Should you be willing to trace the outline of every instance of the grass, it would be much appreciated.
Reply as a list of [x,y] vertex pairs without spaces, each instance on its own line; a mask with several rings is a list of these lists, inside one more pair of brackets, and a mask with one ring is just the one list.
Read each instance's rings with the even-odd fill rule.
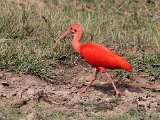
[[160,22],[153,17],[157,14],[160,7],[160,2],[134,1],[127,0],[118,2],[109,0],[107,1],[100,1],[96,0],[92,1],[88,0],[79,0],[74,2],[66,1],[50,1],[46,2],[46,7],[40,7],[34,4],[26,3],[28,4],[22,4],[12,3],[5,0],[0,0],[0,10],[1,10],[0,17],[1,21],[0,22],[0,68],[9,71],[20,72],[38,75],[47,75],[51,74],[52,67],[59,63],[65,65],[75,65],[79,57],[77,53],[75,53],[70,43],[69,38],[65,41],[58,44],[55,49],[54,45],[57,37],[60,33],[65,31],[71,23],[81,23],[84,28],[84,37],[82,41],[83,42],[88,39],[95,43],[100,43],[106,46],[114,46],[116,52],[127,50],[131,50],[142,51],[145,49],[151,49],[152,56],[146,55],[142,57],[135,58],[129,57],[128,60],[133,61],[133,66],[142,66],[137,63],[140,61],[145,63],[143,68],[147,67],[147,72],[149,72],[149,75],[155,76],[159,76],[159,68],[153,68],[155,62],[160,60],[158,56],[155,60],[154,57],[159,55],[159,51],[153,52],[160,47],[160,38],[159,29]]
[[[62,111],[53,111],[50,113],[49,113],[45,111],[41,108],[42,109],[37,109],[35,113],[26,113],[22,112],[20,109],[14,108],[8,109],[10,108],[4,108],[6,109],[1,110],[0,115],[0,119],[3,120],[18,120],[24,118],[26,118],[31,114],[32,114],[32,119],[35,120],[68,120],[72,119],[77,120],[109,120],[159,120],[160,118],[159,116],[155,114],[151,115],[150,116],[142,112],[135,110],[129,113],[127,113],[124,115],[109,116],[98,116],[94,115],[82,116],[78,114],[73,112],[73,113]],[[31,116],[27,118],[31,120]]]
[[8,108],[10,109],[6,108],[0,108],[0,120],[18,120],[22,117],[25,116],[25,112],[24,114],[21,110],[13,108]]
[[147,119],[154,120],[159,120],[159,116],[158,115],[148,116],[146,114],[142,113],[139,114],[137,113],[133,115],[128,114],[124,115],[120,115],[109,117],[104,116],[100,116],[90,115],[89,117],[85,116],[79,116],[78,114],[74,113],[67,114],[67,113],[60,111],[57,111],[53,112],[53,113],[49,115],[49,113],[47,116],[47,112],[44,116],[44,114],[41,114],[37,115],[38,119],[57,120],[68,120],[66,119],[70,120],[68,119],[81,120],[89,120],[87,119],[94,120],[143,120],[141,119],[145,120],[149,120]]
[[160,76],[160,63],[159,65],[160,58],[160,54],[156,53],[158,54],[146,55],[142,55],[144,56],[140,57],[134,61],[135,63],[134,62],[135,66],[135,69],[136,67],[137,71],[141,72],[145,72],[149,74],[147,75],[154,76],[157,78]]

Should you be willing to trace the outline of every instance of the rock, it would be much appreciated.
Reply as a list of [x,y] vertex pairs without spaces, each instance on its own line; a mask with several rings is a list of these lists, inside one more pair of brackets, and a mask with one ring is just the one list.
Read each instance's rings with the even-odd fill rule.
[[13,107],[18,108],[19,108],[26,104],[27,104],[28,100],[18,99],[16,99],[14,100],[9,104]]

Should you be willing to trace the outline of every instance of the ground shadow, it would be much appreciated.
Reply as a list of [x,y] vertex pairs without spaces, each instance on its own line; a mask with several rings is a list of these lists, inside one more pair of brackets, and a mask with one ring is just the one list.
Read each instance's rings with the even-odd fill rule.
[[[93,89],[100,91],[104,93],[106,93],[110,96],[115,95],[115,93],[114,88],[113,88],[111,83],[106,84],[108,85],[101,85],[95,86],[97,85],[93,85],[91,86],[95,88]],[[134,92],[141,93],[142,92],[141,88],[134,87],[125,83],[119,84],[120,83],[116,83],[117,89],[123,93],[126,89],[130,92]]]

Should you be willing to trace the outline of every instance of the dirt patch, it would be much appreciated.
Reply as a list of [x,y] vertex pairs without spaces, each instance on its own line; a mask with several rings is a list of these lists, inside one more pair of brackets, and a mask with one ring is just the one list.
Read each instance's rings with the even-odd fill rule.
[[160,113],[160,95],[159,93],[160,89],[160,85],[157,80],[150,77],[137,77],[137,73],[133,75],[134,80],[127,79],[123,80],[123,82],[116,77],[116,74],[113,70],[112,74],[114,79],[117,83],[118,89],[124,93],[121,97],[115,96],[114,90],[111,85],[103,73],[99,74],[98,79],[92,86],[87,93],[82,95],[79,93],[79,89],[83,87],[91,80],[94,75],[95,69],[89,68],[82,66],[77,66],[69,68],[59,66],[54,69],[54,75],[48,78],[41,79],[35,76],[30,75],[18,74],[10,73],[2,71],[0,73],[0,107],[9,107],[7,106],[17,107],[24,111],[32,113],[37,105],[43,107],[46,111],[50,112],[54,110],[61,110],[69,112],[75,112],[84,115],[112,115],[123,114],[127,112],[133,111],[135,109],[139,110],[144,111],[148,114],[156,113]]

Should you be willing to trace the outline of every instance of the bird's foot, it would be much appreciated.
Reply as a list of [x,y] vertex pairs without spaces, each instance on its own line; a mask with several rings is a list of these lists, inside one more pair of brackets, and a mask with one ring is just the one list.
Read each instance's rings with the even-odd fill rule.
[[87,92],[87,88],[85,87],[86,88],[81,88],[80,90],[80,94],[83,94]]
[[118,90],[116,90],[116,95],[121,96],[122,94],[123,93]]

